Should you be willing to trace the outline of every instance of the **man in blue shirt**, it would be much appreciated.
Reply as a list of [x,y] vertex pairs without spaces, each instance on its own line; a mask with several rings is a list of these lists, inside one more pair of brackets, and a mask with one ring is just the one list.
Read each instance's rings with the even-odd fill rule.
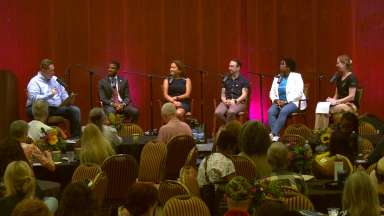
[[53,61],[49,59],[43,59],[40,66],[40,70],[29,82],[27,88],[27,114],[32,118],[32,105],[35,101],[40,100],[48,101],[47,102],[49,105],[49,116],[53,115],[62,116],[65,118],[70,120],[71,124],[71,133],[73,138],[80,138],[80,110],[78,107],[71,104],[69,105],[62,105],[63,102],[69,97],[68,93],[64,87],[57,81],[57,77],[55,76],[54,67]]

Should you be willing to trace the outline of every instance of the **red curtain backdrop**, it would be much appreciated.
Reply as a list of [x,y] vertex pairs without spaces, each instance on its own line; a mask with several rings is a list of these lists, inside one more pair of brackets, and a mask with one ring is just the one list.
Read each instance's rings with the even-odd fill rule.
[[[384,30],[384,2],[379,0],[272,0],[268,1],[260,0],[196,0],[192,1],[174,0],[112,0],[1,0],[0,5],[2,16],[0,23],[0,69],[9,69],[18,77],[18,88],[14,93],[22,106],[26,98],[25,91],[28,80],[37,72],[41,58],[50,57],[55,61],[56,73],[60,76],[66,75],[65,71],[70,65],[82,64],[71,68],[68,82],[72,89],[79,94],[76,104],[81,108],[83,122],[87,121],[87,114],[91,106],[98,106],[97,81],[106,75],[106,66],[110,60],[115,59],[121,62],[121,74],[129,80],[132,97],[141,112],[139,124],[146,129],[150,129],[150,88],[149,75],[153,78],[152,93],[154,100],[161,98],[160,77],[168,74],[169,62],[173,59],[182,59],[189,67],[188,73],[193,83],[192,96],[195,100],[194,115],[200,119],[200,104],[204,103],[204,121],[211,126],[214,109],[212,99],[219,96],[221,85],[220,73],[227,71],[228,62],[232,57],[240,58],[244,64],[242,71],[250,80],[252,85],[251,118],[267,121],[266,111],[270,105],[268,97],[272,76],[277,73],[280,58],[284,56],[292,57],[297,61],[298,71],[303,74],[304,82],[310,84],[310,104],[307,117],[312,124],[314,120],[314,109],[316,102],[332,95],[335,87],[327,82],[335,70],[336,57],[344,53],[352,55],[354,69],[364,93],[360,113],[370,112],[384,118],[384,114],[381,110],[384,105],[381,66]],[[153,102],[154,127],[161,125],[159,105]],[[85,68],[89,68],[96,72],[92,78],[93,90],[91,99],[89,74]],[[203,75],[203,94],[200,89],[200,68],[208,72]],[[25,118],[25,108],[20,105],[19,112],[21,117]]]

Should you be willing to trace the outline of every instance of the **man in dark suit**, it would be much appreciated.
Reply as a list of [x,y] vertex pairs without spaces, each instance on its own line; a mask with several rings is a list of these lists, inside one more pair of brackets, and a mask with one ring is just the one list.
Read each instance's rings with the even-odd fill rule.
[[99,96],[102,102],[103,107],[108,116],[109,113],[123,113],[126,117],[130,119],[131,122],[137,122],[139,114],[139,112],[137,108],[133,106],[132,101],[130,98],[128,81],[124,79],[117,75],[118,71],[120,67],[120,63],[116,61],[111,61],[108,67],[108,76],[105,78],[99,81]]

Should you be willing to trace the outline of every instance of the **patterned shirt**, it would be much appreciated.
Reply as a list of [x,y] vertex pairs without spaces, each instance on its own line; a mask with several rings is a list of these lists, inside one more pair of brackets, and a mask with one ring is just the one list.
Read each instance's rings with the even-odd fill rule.
[[230,76],[225,76],[222,82],[222,88],[225,88],[225,93],[226,99],[235,99],[239,98],[242,94],[242,89],[244,88],[248,89],[249,87],[249,83],[240,73],[238,77],[234,79]]
[[[220,153],[214,153],[209,156],[208,157],[207,166],[207,170],[205,170],[205,162],[207,158],[207,157],[203,159],[198,169],[197,182],[198,180],[199,187],[201,187],[210,183],[213,183],[222,182],[223,178],[230,175],[235,173],[235,167],[231,159]],[[210,182],[207,182],[205,173],[207,173]]]
[[299,174],[293,172],[287,171],[275,171],[277,172],[272,172],[270,176],[268,177],[263,178],[263,180],[266,180],[270,182],[275,181],[277,181],[279,184],[281,186],[290,188],[302,193],[303,195],[307,194],[307,187],[303,177]]

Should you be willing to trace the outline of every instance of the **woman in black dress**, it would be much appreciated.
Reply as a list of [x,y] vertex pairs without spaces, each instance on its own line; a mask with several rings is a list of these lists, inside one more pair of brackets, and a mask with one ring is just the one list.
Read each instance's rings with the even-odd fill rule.
[[[337,70],[337,74],[331,79],[336,82],[336,86],[335,93],[333,97],[329,97],[325,100],[331,103],[330,112],[333,116],[336,124],[340,121],[341,114],[344,112],[356,112],[358,103],[356,95],[356,91],[358,86],[358,83],[355,75],[352,71],[352,59],[347,55],[338,55],[336,66]],[[329,114],[321,114],[317,113],[315,121],[315,129],[320,129],[328,127],[329,121]]]
[[175,60],[171,62],[170,69],[170,75],[164,79],[163,84],[163,94],[165,99],[169,102],[173,103],[177,109],[176,113],[178,118],[182,118],[186,113],[190,112],[190,96],[192,87],[191,80],[186,76],[185,69],[185,65],[179,60]]

